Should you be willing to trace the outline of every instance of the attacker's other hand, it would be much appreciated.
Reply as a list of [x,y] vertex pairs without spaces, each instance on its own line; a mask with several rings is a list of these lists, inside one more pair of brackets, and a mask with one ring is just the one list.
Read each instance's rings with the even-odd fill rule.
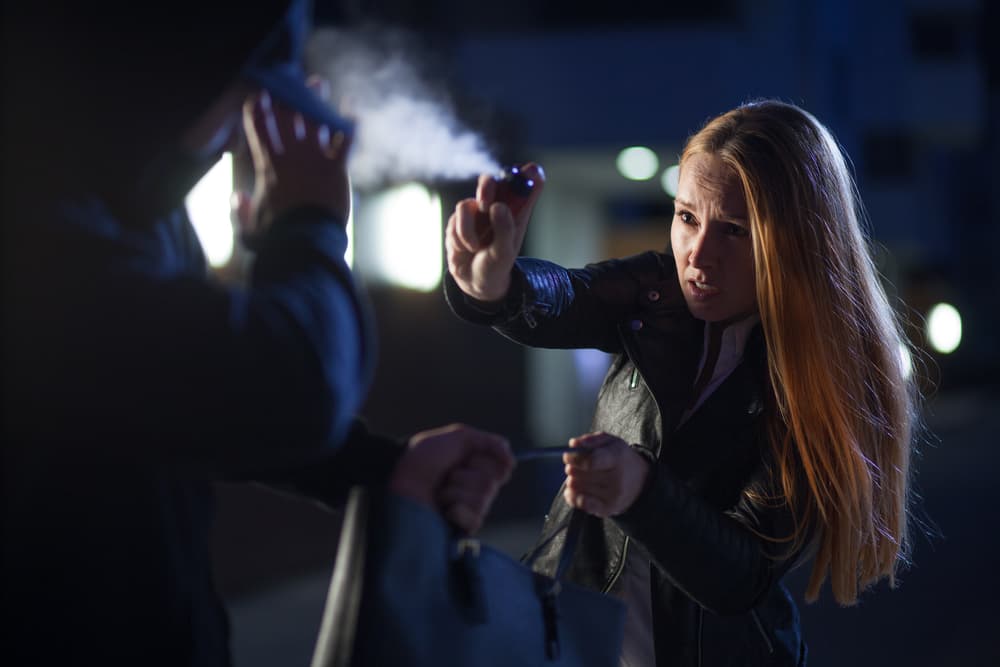
[[[290,210],[305,206],[320,206],[345,224],[351,209],[351,189],[347,163],[352,137],[341,131],[336,131],[274,101],[265,90],[248,98],[243,107],[243,124],[254,168],[254,190],[253,194],[237,193],[236,212],[242,231],[251,235],[263,232],[274,220]],[[312,79],[309,84],[323,94],[327,84],[320,79]]]

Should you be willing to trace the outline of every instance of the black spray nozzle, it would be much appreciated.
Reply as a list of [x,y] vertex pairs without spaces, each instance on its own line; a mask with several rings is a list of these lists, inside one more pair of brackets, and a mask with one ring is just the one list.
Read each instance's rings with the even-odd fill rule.
[[512,213],[516,216],[527,200],[535,186],[535,181],[516,166],[509,166],[502,170],[497,180],[497,186],[496,199],[505,203],[511,208]]
[[514,195],[521,197],[528,197],[533,189],[535,184],[534,180],[526,175],[516,166],[510,166],[505,168],[501,171],[499,181],[507,186]]

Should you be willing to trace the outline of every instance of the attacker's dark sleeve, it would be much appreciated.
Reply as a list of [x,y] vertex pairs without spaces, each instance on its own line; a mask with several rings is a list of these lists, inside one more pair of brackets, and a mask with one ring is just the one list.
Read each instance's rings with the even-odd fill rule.
[[392,438],[371,432],[363,420],[356,418],[342,444],[323,459],[307,465],[273,474],[268,478],[255,480],[280,491],[306,497],[332,508],[342,506],[351,487],[358,485],[365,486],[383,486],[388,483],[395,465],[406,449],[405,438]]
[[18,417],[10,426],[61,449],[91,452],[95,457],[161,464],[211,478],[248,477],[325,462],[345,442],[372,377],[374,358],[369,339],[369,317],[344,258],[347,238],[343,223],[317,207],[303,207],[280,218],[260,237],[248,287],[225,286],[206,278],[204,264],[189,257],[190,224],[182,214],[148,229],[120,225],[98,202],[64,207],[57,216],[42,216],[24,227],[17,263],[9,343],[11,382],[17,384]]

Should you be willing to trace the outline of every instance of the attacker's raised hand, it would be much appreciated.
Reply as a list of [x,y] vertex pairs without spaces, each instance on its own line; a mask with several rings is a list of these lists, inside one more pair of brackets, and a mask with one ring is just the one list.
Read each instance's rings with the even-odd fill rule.
[[[253,194],[237,193],[236,213],[243,231],[251,234],[262,232],[276,218],[288,211],[301,206],[319,206],[345,222],[350,212],[351,192],[347,164],[351,141],[350,135],[338,130],[334,130],[274,101],[265,90],[248,98],[243,107],[243,123],[254,167],[255,181]],[[326,83],[314,77],[309,83],[322,94]]]

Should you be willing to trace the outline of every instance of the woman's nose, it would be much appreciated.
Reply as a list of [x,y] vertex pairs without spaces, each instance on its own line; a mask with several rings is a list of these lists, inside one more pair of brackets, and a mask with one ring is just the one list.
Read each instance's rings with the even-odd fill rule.
[[688,257],[690,265],[694,267],[709,267],[713,265],[715,258],[711,240],[704,230],[700,230],[693,240]]

